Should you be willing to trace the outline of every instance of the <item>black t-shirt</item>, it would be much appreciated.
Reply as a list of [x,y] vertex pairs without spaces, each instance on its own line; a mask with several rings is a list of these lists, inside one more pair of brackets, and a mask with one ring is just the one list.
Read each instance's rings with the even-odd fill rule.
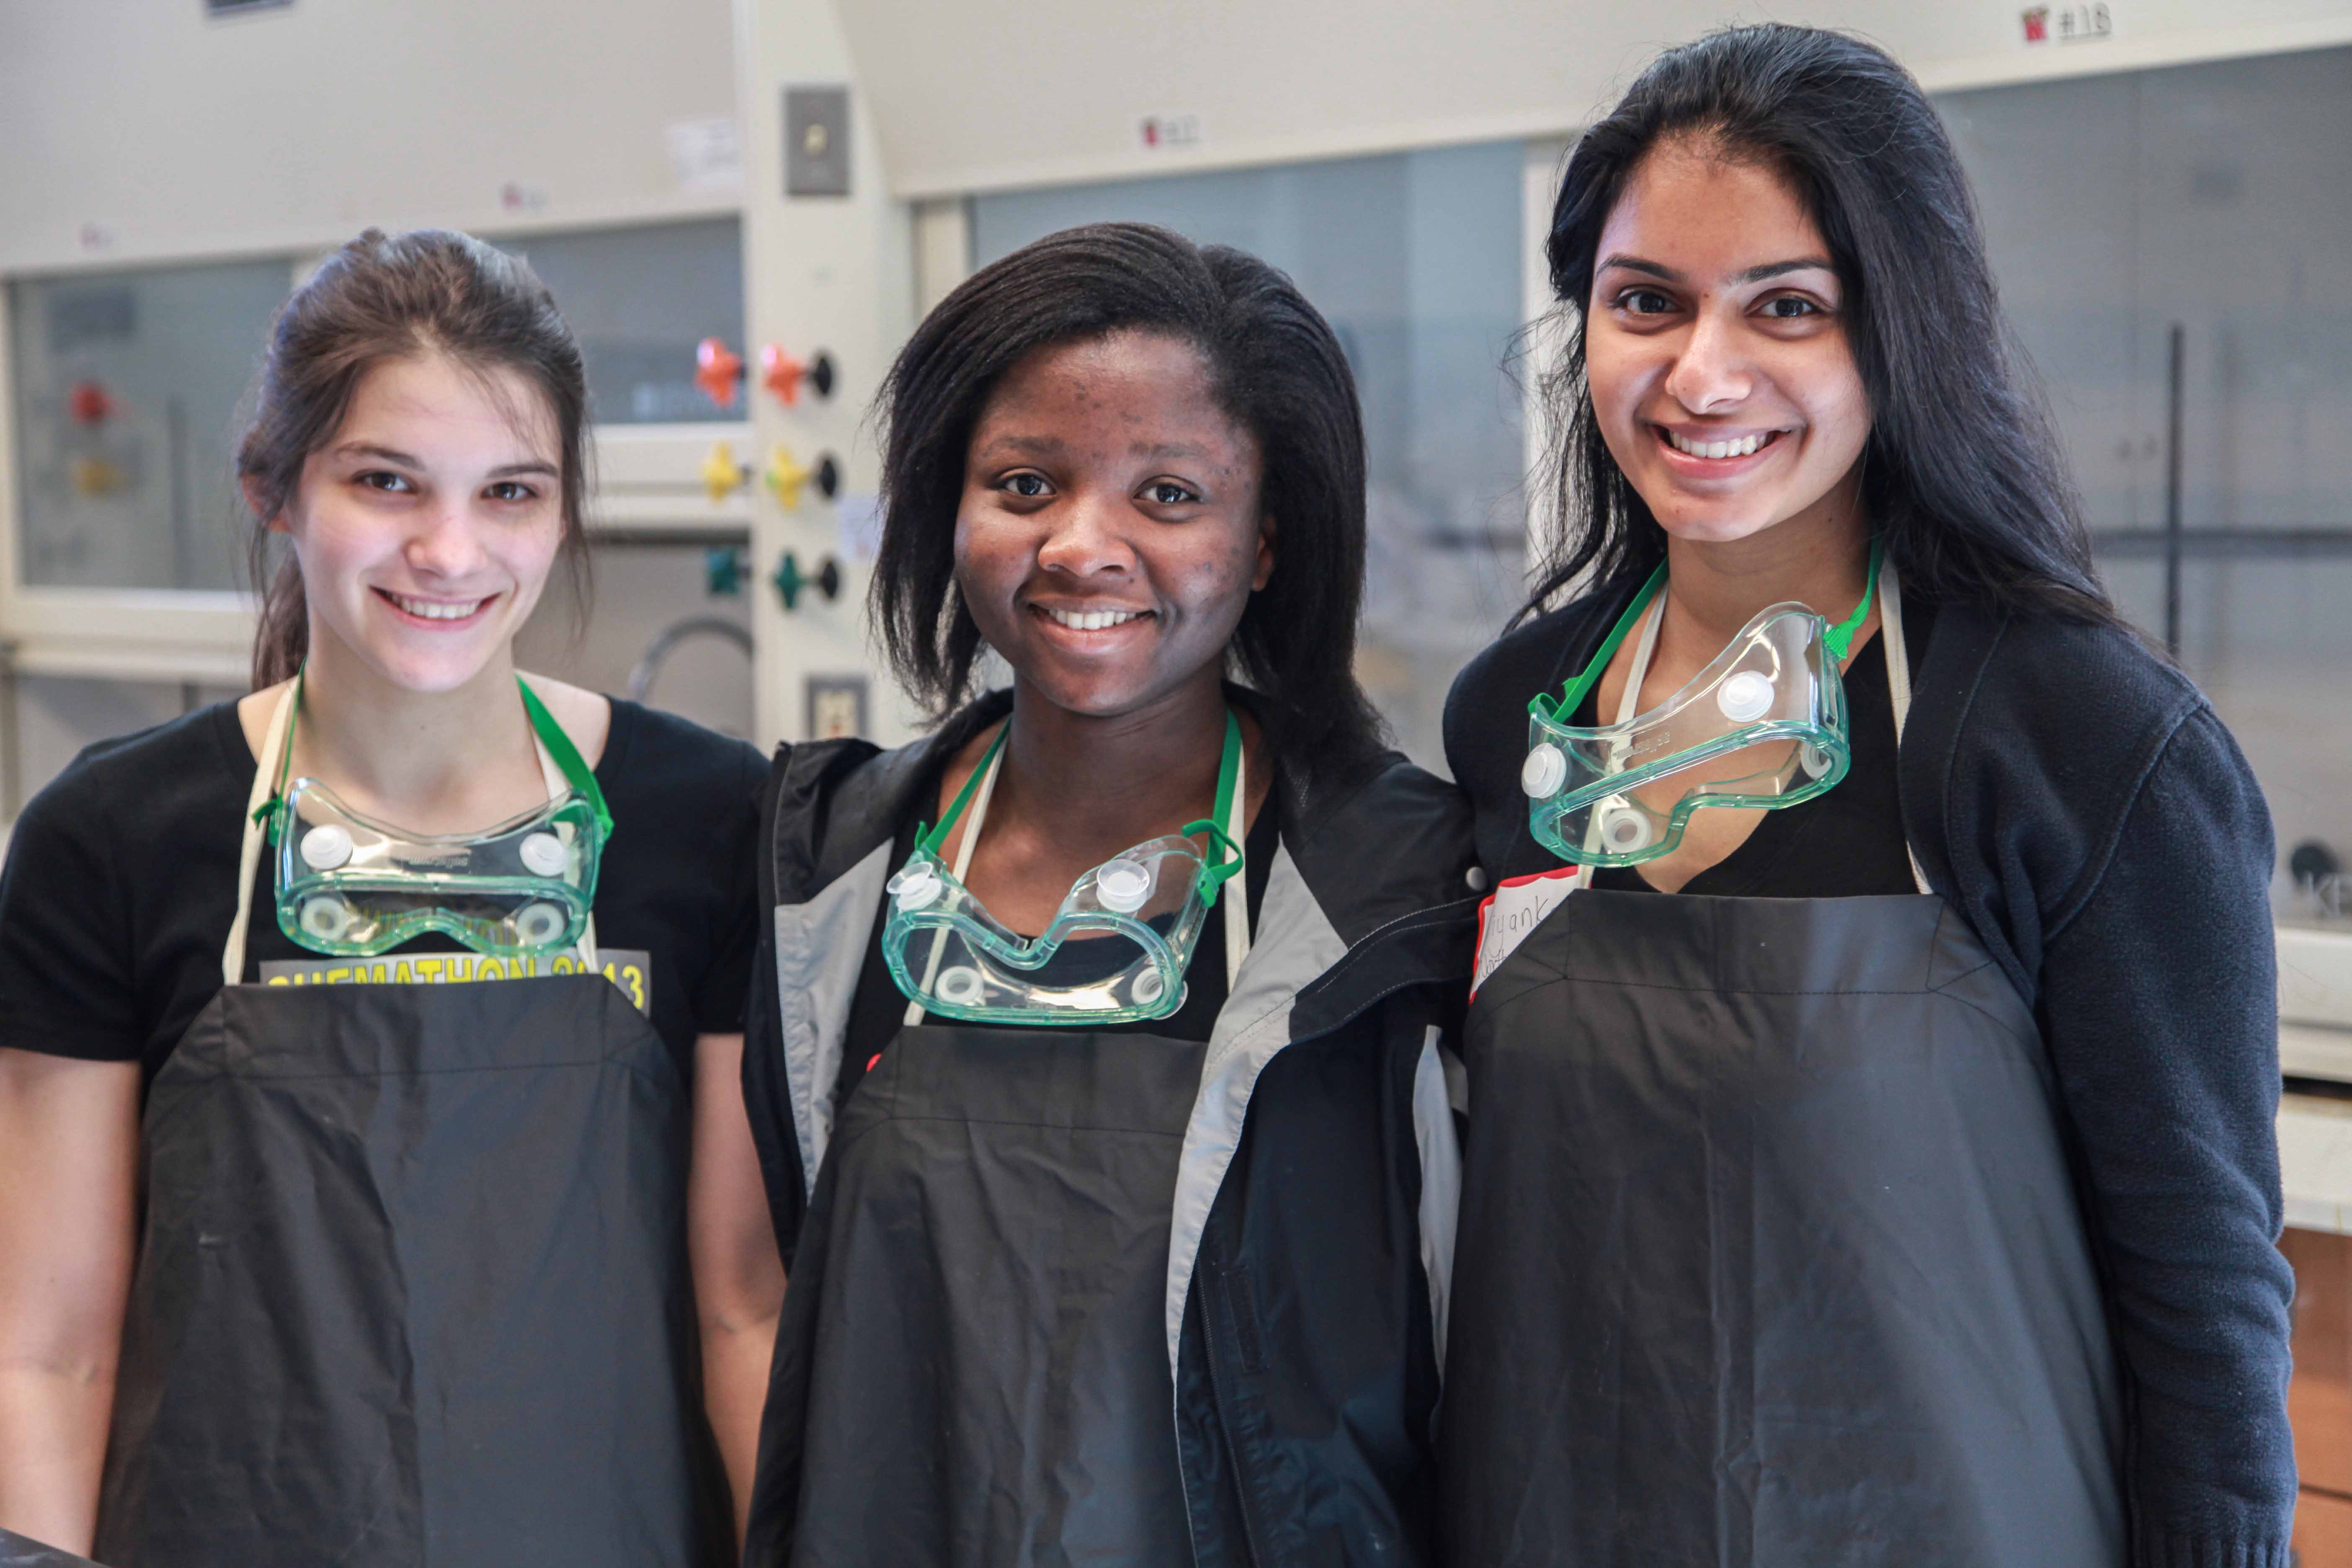
[[[1681,889],[1689,894],[1741,897],[1826,898],[1915,893],[1899,801],[1895,736],[1883,639],[1874,635],[1843,673],[1852,747],[1848,773],[1831,790],[1796,805],[1764,811],[1753,832],[1723,860],[1694,876]],[[1502,804],[1525,820],[1526,804],[1517,781],[1527,753],[1526,704],[1537,692],[1559,689],[1570,678],[1567,649],[1528,647],[1487,666],[1481,710],[1517,713],[1516,728],[1491,721],[1448,734],[1448,758],[1483,815]],[[1933,622],[1932,607],[1906,600],[1905,639],[1914,670],[1920,665]],[[1596,868],[1591,886],[1609,890],[1654,892],[1637,866]],[[1522,830],[1517,837],[1542,863],[1486,868],[1497,879],[1558,864]],[[1569,722],[1577,728],[1596,726],[1598,682]]]
[[[220,986],[224,948],[235,913],[243,819],[257,763],[231,702],[89,748],[27,806],[15,830],[0,880],[0,1047],[96,1060],[140,1060],[150,1080]],[[647,953],[651,1021],[690,1075],[696,1035],[740,1030],[755,936],[757,804],[767,764],[754,749],[667,713],[614,699],[609,736],[594,771],[615,824],[602,858],[593,914],[600,949]],[[265,853],[255,884],[244,978],[257,981],[263,963],[319,957],[295,945],[277,925],[271,858]],[[436,932],[395,949],[395,954],[462,951]]]
[[[888,972],[882,940],[885,921],[876,918],[845,1029],[844,1051],[835,1100],[836,1110],[903,1026],[908,1002]],[[1146,1033],[1175,1040],[1207,1041],[1227,995],[1225,917],[1222,900],[1204,922],[1186,972],[1185,991],[1178,1010],[1166,1018],[1097,1026],[1104,1033]],[[1227,885],[1223,897],[1231,897],[1237,882],[1245,886],[1250,930],[1255,931],[1278,839],[1278,780],[1248,830],[1244,847],[1245,863],[1240,877]],[[920,819],[928,820],[945,763],[944,753],[940,765],[917,785],[909,799],[920,807],[901,823],[894,846],[892,865],[903,865],[913,848]],[[999,1026],[928,1018],[970,1027]]]

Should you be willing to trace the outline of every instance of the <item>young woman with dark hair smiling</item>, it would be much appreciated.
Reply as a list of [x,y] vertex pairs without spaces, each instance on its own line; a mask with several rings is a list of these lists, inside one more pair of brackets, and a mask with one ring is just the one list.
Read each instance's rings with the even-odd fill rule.
[[[761,879],[772,916],[746,1054],[746,1091],[792,1277],[765,1420],[748,1558],[758,1564],[1427,1562],[1433,1513],[1429,1445],[1457,1157],[1437,1039],[1458,1005],[1470,917],[1467,816],[1453,791],[1387,751],[1350,668],[1364,547],[1363,450],[1354,384],[1332,331],[1286,279],[1254,258],[1142,226],[1108,225],[1054,235],[975,274],[919,326],[886,386],[885,528],[873,606],[907,686],[944,716],[932,738],[890,753],[856,741],[788,747],[772,772]],[[983,647],[1010,667],[1011,689],[969,695]]]
[[1967,183],[1932,106],[1876,48],[1832,33],[1778,26],[1727,30],[1662,56],[1570,154],[1548,237],[1552,288],[1579,324],[1555,388],[1563,508],[1557,553],[1524,620],[1459,678],[1446,716],[1448,759],[1475,802],[1479,863],[1499,880],[1484,921],[1465,1047],[1469,1132],[1441,1447],[1446,1550],[1462,1563],[2284,1568],[2296,1482],[2284,1408],[2290,1271],[2273,1246],[2281,1222],[2269,818],[2242,756],[2194,685],[2122,627],[2096,582],[2052,428],[2010,352]]
[[740,1032],[755,922],[749,860],[762,761],[753,749],[673,717],[516,669],[513,643],[553,573],[583,556],[588,398],[579,344],[528,266],[465,234],[368,231],[331,257],[279,312],[238,463],[266,582],[251,695],[86,751],[24,812],[0,887],[0,1525],[126,1568],[551,1563],[695,1568],[732,1559],[726,1471],[746,1491],[782,1279],[740,1092]]

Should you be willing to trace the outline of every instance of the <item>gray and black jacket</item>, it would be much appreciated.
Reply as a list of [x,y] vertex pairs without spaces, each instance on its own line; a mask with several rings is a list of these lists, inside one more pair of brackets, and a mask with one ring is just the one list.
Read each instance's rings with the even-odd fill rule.
[[[1446,1072],[1466,983],[1476,910],[1468,813],[1456,790],[1389,752],[1330,788],[1302,789],[1280,774],[1279,838],[1250,952],[1215,1023],[1182,1145],[1166,1271],[1165,1343],[1137,1350],[1169,1356],[1192,1560],[1202,1564],[1429,1562],[1433,1498],[1431,1447],[1459,1167]],[[782,1249],[789,1263],[825,1159],[845,1032],[902,822],[930,808],[918,795],[952,747],[1010,707],[1003,692],[972,705],[929,740],[887,752],[858,740],[786,745],[776,754],[766,803],[761,889],[769,910],[748,1022],[743,1085]],[[751,1542],[773,1541],[797,1505],[797,1449],[782,1353],[762,1435]]]

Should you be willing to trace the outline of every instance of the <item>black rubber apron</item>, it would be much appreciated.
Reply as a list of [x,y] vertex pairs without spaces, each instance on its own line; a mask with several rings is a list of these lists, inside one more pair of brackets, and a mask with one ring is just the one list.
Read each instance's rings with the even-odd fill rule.
[[[2122,1564],[2126,1548],[2118,1470],[2121,1423],[2106,1321],[2066,1154],[2052,1069],[2032,1015],[1962,919],[1934,895],[1792,900],[1583,890],[1570,893],[1479,987],[1465,1032],[1470,1118],[1440,1442],[1449,1561],[1483,1565],[1568,1563],[1580,1568]],[[1885,634],[1899,734],[1907,698],[1897,600],[1887,594]]]
[[[830,1141],[795,1252],[763,1445],[774,1454],[775,1493],[789,1500],[789,1562],[797,1568],[903,1563],[977,1568],[1190,1563],[1191,1535],[1176,1437],[1167,1310],[1171,1233],[1181,1156],[1209,1045],[1143,1034],[930,1025],[911,1003],[905,1024],[853,1093]],[[1249,943],[1244,884],[1236,879],[1223,901],[1229,991]],[[983,779],[953,870],[964,876],[993,784]],[[1244,785],[1237,783],[1227,832],[1242,845]]]
[[[147,1201],[101,1502],[97,1556],[119,1568],[250,1568],[262,1564],[696,1564],[720,1560],[727,1526],[713,1515],[683,1231],[689,1101],[669,1049],[614,984],[594,973],[467,984],[277,986],[240,984],[261,830],[248,816],[237,918],[223,961],[226,984],[155,1077],[144,1110]],[[282,704],[257,766],[255,806],[267,793],[287,731]]]

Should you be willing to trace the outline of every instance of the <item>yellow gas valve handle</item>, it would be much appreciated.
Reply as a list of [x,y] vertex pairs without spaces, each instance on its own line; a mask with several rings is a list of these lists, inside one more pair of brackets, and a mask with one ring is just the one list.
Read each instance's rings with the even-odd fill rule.
[[700,476],[714,504],[723,500],[727,495],[749,482],[752,471],[735,458],[729,441],[719,440],[714,444],[700,468]]

